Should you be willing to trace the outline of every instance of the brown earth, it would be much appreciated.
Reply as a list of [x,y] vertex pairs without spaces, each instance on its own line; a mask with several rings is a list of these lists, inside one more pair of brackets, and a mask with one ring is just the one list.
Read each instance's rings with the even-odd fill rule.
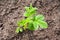
[[[60,40],[60,0],[0,0],[0,40]],[[30,4],[31,2],[33,5],[33,6],[38,8],[37,13],[39,14],[43,14],[45,17],[45,19],[49,26],[47,29],[38,30],[31,32],[33,31],[29,31],[27,30],[22,33],[17,34],[15,31],[17,27],[16,21],[17,23],[17,21],[22,19],[23,18],[24,18],[23,14],[25,10],[24,8],[25,6],[29,6]]]

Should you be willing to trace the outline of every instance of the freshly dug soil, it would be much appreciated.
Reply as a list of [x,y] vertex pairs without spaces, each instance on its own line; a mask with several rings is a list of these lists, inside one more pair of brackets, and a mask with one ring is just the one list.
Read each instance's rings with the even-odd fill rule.
[[[60,0],[0,0],[0,40],[60,40]],[[17,26],[16,22],[19,20],[23,19],[25,17],[23,16],[25,9],[24,8],[25,6],[29,6],[30,4],[31,2],[35,8],[36,6],[38,8],[37,13],[39,14],[43,14],[45,16],[45,20],[48,24],[48,28],[46,29],[39,30],[41,29],[34,31],[29,31],[27,30],[21,33],[17,34],[15,31],[18,26]]]

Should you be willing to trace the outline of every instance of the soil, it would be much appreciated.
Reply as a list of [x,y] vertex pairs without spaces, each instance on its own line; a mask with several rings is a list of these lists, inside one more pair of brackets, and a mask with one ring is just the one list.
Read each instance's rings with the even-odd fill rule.
[[[0,40],[60,40],[60,0],[0,0]],[[40,29],[35,31],[31,31],[27,30],[21,33],[17,34],[15,31],[18,26],[17,26],[16,22],[19,20],[23,19],[25,17],[23,16],[25,9],[24,8],[25,6],[29,6],[30,4],[31,2],[35,8],[36,6],[38,8],[37,13],[39,14],[43,14],[45,16],[45,20],[48,24],[48,28],[46,29],[44,29],[40,30]]]

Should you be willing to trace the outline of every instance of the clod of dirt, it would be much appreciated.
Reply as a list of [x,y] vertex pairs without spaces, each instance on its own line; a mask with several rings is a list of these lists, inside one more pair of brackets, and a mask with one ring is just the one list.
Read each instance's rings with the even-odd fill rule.
[[3,23],[0,23],[0,27],[4,26],[3,25]]
[[56,33],[59,37],[60,33],[60,29],[56,29],[55,31],[55,35]]

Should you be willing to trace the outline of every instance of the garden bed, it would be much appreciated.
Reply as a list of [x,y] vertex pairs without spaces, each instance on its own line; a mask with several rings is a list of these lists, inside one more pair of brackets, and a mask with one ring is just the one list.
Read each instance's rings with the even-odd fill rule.
[[[0,40],[60,40],[60,0],[0,0]],[[17,34],[15,31],[18,26],[17,26],[16,22],[19,20],[23,19],[24,18],[23,13],[24,15],[25,8],[23,7],[28,6],[30,5],[31,2],[35,8],[36,6],[38,8],[37,13],[39,14],[43,14],[45,16],[45,20],[48,24],[48,28],[46,29],[39,30],[41,29],[34,31],[29,31],[27,30],[21,33]]]

